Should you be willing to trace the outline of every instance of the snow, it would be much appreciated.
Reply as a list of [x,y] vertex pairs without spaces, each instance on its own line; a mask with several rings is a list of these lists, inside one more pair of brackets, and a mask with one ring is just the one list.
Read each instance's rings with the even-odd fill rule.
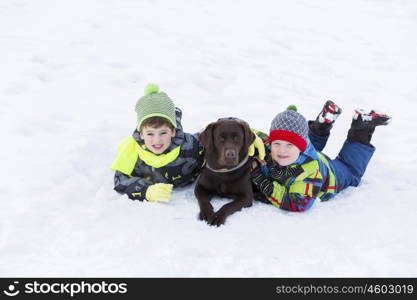
[[[417,276],[416,160],[417,58],[417,3],[411,0],[293,1],[169,0],[151,1],[82,0],[66,1],[42,0],[2,0],[0,6],[0,101],[2,171],[0,189],[0,276],[121,277],[346,277],[385,277]],[[197,220],[198,206],[191,187],[174,191],[171,201],[166,204],[131,201],[113,191],[113,175],[109,168],[119,142],[131,133],[135,125],[134,105],[148,82],[156,82],[182,108],[184,130],[194,133],[219,117],[237,116],[248,121],[252,127],[267,131],[272,118],[290,104],[295,104],[307,118],[314,119],[326,100],[331,99],[342,107],[343,113],[337,121],[325,153],[334,158],[343,144],[354,108],[375,108],[389,113],[394,119],[390,125],[376,130],[373,140],[377,150],[359,187],[346,190],[329,202],[318,202],[306,213],[290,213],[259,202],[229,217],[225,226],[215,228]],[[212,203],[218,209],[229,200],[216,198]]]

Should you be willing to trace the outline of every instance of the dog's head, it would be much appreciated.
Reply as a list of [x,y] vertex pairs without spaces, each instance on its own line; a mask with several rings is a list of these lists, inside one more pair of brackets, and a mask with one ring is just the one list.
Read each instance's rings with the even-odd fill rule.
[[224,168],[231,168],[238,165],[247,155],[248,149],[255,139],[255,135],[251,130],[246,122],[235,120],[227,120],[222,120],[209,124],[201,134],[200,133],[199,139],[205,150],[205,159],[210,166],[217,169]]

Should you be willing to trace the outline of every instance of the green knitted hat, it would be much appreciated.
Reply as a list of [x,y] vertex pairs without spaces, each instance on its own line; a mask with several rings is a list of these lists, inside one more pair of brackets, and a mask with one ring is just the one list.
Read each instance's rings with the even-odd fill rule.
[[175,128],[177,127],[175,115],[175,106],[172,100],[168,96],[165,92],[159,92],[159,87],[155,84],[148,84],[145,88],[144,96],[140,98],[137,102],[135,106],[135,110],[137,114],[137,121],[138,123],[137,128],[139,129],[143,121],[149,118],[154,117],[161,117],[167,119]]

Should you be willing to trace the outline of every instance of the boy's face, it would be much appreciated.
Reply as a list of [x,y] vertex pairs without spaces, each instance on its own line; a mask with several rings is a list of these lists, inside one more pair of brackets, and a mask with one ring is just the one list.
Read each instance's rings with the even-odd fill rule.
[[143,139],[148,150],[156,154],[162,154],[171,144],[171,138],[175,136],[176,132],[175,129],[172,129],[165,125],[156,128],[147,126],[143,127],[140,133],[141,138]]
[[271,147],[271,155],[272,159],[280,165],[283,166],[287,166],[293,163],[297,160],[299,156],[301,151],[293,144],[283,140],[276,140],[272,142]]

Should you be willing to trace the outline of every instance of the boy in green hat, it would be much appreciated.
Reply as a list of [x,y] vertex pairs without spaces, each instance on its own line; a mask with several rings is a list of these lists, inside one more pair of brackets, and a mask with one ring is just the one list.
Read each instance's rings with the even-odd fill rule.
[[137,115],[137,127],[132,135],[122,141],[118,148],[118,155],[111,167],[115,172],[114,183],[114,188],[118,193],[127,194],[131,200],[141,200],[168,202],[171,196],[172,188],[185,186],[195,180],[203,164],[203,149],[196,136],[183,132],[181,124],[181,110],[177,108],[167,94],[159,91],[159,86],[150,83],[145,89],[145,95],[138,100],[135,107]]

